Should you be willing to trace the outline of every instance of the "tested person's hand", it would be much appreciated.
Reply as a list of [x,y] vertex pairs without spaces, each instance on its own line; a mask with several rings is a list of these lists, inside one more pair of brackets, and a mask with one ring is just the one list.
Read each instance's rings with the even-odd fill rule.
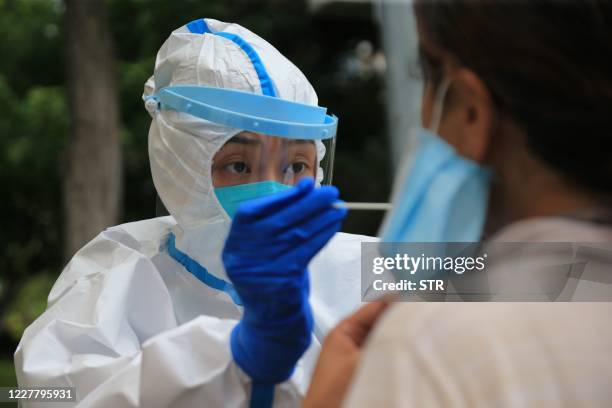
[[333,408],[340,407],[347,391],[360,358],[363,344],[377,321],[389,304],[384,301],[377,301],[364,306],[352,315],[340,322],[328,335],[325,340],[307,393],[303,404],[303,408]]

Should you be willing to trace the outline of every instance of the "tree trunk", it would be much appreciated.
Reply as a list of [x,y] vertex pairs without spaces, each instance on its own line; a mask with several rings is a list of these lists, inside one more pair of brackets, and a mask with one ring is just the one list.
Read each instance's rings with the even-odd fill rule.
[[119,134],[118,90],[115,75],[115,62],[113,42],[106,18],[104,0],[66,0],[65,24],[67,36],[66,49],[69,97],[71,121],[64,176],[65,258],[69,259],[79,248],[105,228],[117,223],[119,219],[122,185],[121,152]]

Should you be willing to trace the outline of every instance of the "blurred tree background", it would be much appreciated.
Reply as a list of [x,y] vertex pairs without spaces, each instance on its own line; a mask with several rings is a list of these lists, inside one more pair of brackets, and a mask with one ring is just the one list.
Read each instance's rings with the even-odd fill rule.
[[[385,125],[383,75],[385,62],[371,4],[358,2],[315,9],[306,0],[104,0],[107,22],[114,42],[115,70],[118,92],[123,191],[120,197],[118,223],[154,217],[156,195],[150,174],[147,152],[147,136],[150,119],[143,107],[141,96],[144,82],[152,73],[157,50],[171,31],[196,18],[206,17],[239,23],[257,33],[274,45],[304,72],[318,92],[320,103],[340,118],[333,184],[340,188],[343,199],[350,201],[387,201],[390,184],[388,152]],[[66,61],[66,6],[62,0],[0,0],[0,185],[3,192],[0,207],[2,226],[0,240],[0,387],[15,384],[12,356],[24,328],[44,310],[48,292],[63,267],[67,240],[63,185],[70,145],[69,92],[71,81]],[[345,223],[344,231],[374,235],[383,214],[352,213]]]

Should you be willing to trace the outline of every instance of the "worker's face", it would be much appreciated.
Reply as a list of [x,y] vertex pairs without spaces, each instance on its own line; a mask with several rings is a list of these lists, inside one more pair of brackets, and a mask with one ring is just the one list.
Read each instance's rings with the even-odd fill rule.
[[289,139],[259,134],[245,131],[240,133],[229,140],[216,154],[213,159],[212,170],[213,187],[220,187],[253,183],[263,181],[275,181],[283,184],[294,185],[303,177],[315,177],[317,166],[316,148],[314,142],[310,141]]

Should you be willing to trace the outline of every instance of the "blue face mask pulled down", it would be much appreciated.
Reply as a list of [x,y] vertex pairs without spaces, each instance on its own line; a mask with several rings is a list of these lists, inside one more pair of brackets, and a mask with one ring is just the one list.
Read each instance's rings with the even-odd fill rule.
[[282,184],[274,181],[263,181],[261,182],[252,183],[222,187],[218,187],[214,189],[215,194],[219,202],[230,218],[234,218],[236,212],[240,204],[243,202],[281,192],[293,187],[294,186]]
[[380,239],[385,242],[478,242],[481,238],[486,217],[489,192],[490,172],[478,164],[460,156],[453,147],[436,134],[421,127],[416,136],[418,147],[409,166],[405,166],[394,188],[393,210],[387,217]]

